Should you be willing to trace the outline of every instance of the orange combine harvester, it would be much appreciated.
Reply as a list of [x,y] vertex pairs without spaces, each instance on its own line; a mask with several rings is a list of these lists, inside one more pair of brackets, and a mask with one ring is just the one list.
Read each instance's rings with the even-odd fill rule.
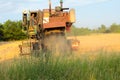
[[[52,9],[51,6],[51,1],[49,0],[49,9],[44,9],[41,11],[42,10],[32,11],[23,11],[23,30],[28,36],[29,41],[26,42],[29,42],[28,47],[29,47],[29,51],[27,53],[29,53],[33,50],[48,49],[48,47],[50,48],[54,46],[50,46],[51,44],[55,46],[56,44],[60,44],[61,45],[64,41],[65,47],[63,44],[62,47],[66,48],[66,44],[68,48],[69,46],[69,50],[72,49],[77,49],[78,45],[79,45],[79,41],[73,40],[67,40],[66,35],[66,33],[69,33],[72,25],[75,21],[75,10],[73,9],[68,10],[70,9],[68,8],[63,8],[63,2],[64,1],[60,0],[60,6],[56,6],[55,9]],[[24,43],[20,46],[21,54],[23,54],[27,52],[24,50],[25,48],[24,46],[25,42],[22,42]],[[54,39],[53,40],[53,35],[56,38]],[[51,41],[49,40],[52,39]],[[54,43],[55,42],[57,43]]]

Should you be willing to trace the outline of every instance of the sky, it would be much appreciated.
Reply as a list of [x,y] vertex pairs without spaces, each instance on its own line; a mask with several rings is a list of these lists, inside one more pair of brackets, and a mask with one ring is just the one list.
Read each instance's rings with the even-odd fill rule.
[[[77,27],[97,28],[99,27],[103,24],[107,26],[108,28],[111,24],[115,23],[120,24],[120,0],[63,0],[64,4],[63,4],[65,8],[74,8],[76,11],[76,23],[73,24]],[[39,9],[41,10],[45,8],[48,8],[48,0],[0,0],[0,23],[4,23],[5,21],[9,19],[14,21],[15,19],[15,21],[22,20],[22,12],[25,10],[39,10]],[[54,8],[54,7],[59,5],[59,1],[61,0],[51,0],[52,2],[52,8]]]

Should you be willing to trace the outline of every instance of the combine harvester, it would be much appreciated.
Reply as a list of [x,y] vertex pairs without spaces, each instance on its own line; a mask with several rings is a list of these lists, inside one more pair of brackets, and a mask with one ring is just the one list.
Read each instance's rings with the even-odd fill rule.
[[64,52],[66,51],[70,51],[74,49],[77,49],[79,44],[79,41],[75,39],[67,39],[66,37],[66,33],[69,33],[72,25],[75,21],[75,11],[74,9],[64,8],[63,7],[63,2],[64,1],[60,0],[60,6],[56,6],[55,9],[52,9],[51,6],[51,1],[49,0],[49,9],[44,9],[41,11],[42,10],[32,11],[24,11],[23,14],[23,30],[28,36],[28,40],[22,42],[22,45],[18,46],[20,47],[20,53],[21,55],[33,53],[34,51],[45,50],[52,50],[59,51],[59,50]]

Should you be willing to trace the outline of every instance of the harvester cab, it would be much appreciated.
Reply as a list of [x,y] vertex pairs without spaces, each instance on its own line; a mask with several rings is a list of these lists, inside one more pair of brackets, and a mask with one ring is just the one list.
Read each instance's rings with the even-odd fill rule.
[[[49,0],[49,9],[44,9],[41,11],[42,10],[32,11],[24,11],[23,14],[23,30],[28,36],[29,41],[30,39],[30,50],[31,48],[30,52],[32,49],[36,49],[34,47],[34,45],[35,47],[36,43],[40,43],[36,45],[37,49],[42,45],[42,48],[47,47],[48,43],[52,43],[47,40],[48,38],[51,39],[50,35],[51,36],[62,36],[62,38],[65,38],[64,40],[66,40],[65,36],[66,38],[66,32],[69,32],[72,25],[75,21],[75,10],[73,9],[68,10],[70,9],[68,8],[63,8],[63,0],[60,0],[60,6],[56,6],[55,9],[52,9],[51,6],[51,0]],[[21,50],[24,49],[23,47]],[[22,50],[21,53],[23,53]],[[32,40],[32,45],[31,43]]]

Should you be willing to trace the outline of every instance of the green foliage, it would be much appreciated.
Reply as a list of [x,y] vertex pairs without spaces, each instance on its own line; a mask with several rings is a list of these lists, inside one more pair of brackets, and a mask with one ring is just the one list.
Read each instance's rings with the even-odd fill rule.
[[[120,80],[120,75],[119,77],[120,71],[120,56],[113,56],[109,54],[109,56],[101,55],[103,56],[96,57],[96,59],[95,60],[83,59],[75,58],[77,59],[70,59],[69,57],[59,58],[51,57],[47,63],[40,57],[36,58],[32,57],[28,58],[22,58],[18,60],[13,61],[13,63],[7,65],[4,63],[0,65],[0,79],[3,80]],[[107,54],[105,53],[100,53],[103,54]]]
[[106,27],[103,23],[100,27],[97,28],[99,29],[92,29],[86,28],[80,27],[82,28],[75,27],[73,24],[71,31],[72,31],[71,34],[74,35],[88,35],[94,33],[120,33],[120,24],[117,24],[113,23],[110,27]]
[[80,35],[87,35],[92,33],[92,30],[88,28],[85,28],[81,27],[83,28],[78,28],[74,26],[73,26],[71,30],[72,32],[71,31],[72,35],[77,35],[75,36]]
[[[3,40],[7,40],[5,41],[12,40],[16,40],[25,39],[26,38],[26,34],[22,31],[22,22],[20,21],[15,21],[7,20],[4,24],[0,24],[0,41]],[[88,35],[94,33],[120,33],[120,24],[117,24],[113,23],[110,27],[106,27],[103,23],[98,29],[91,29],[82,27],[80,28],[76,27],[73,25],[71,29],[71,32],[69,33],[66,34],[71,36],[72,34],[73,36],[76,35],[74,36],[83,35]]]
[[98,28],[98,32],[103,33],[105,33],[107,29],[105,25],[102,24],[101,27]]
[[3,30],[3,26],[4,25],[0,24],[0,41],[3,40],[4,33]]
[[3,33],[2,36],[3,34],[2,39],[7,41],[10,40],[16,40],[25,39],[26,37],[26,36],[22,31],[22,26],[21,21],[15,21],[17,22],[9,20],[7,21],[3,24],[3,30],[2,28]]
[[114,22],[110,27],[110,31],[113,33],[120,33],[120,24],[116,24]]

